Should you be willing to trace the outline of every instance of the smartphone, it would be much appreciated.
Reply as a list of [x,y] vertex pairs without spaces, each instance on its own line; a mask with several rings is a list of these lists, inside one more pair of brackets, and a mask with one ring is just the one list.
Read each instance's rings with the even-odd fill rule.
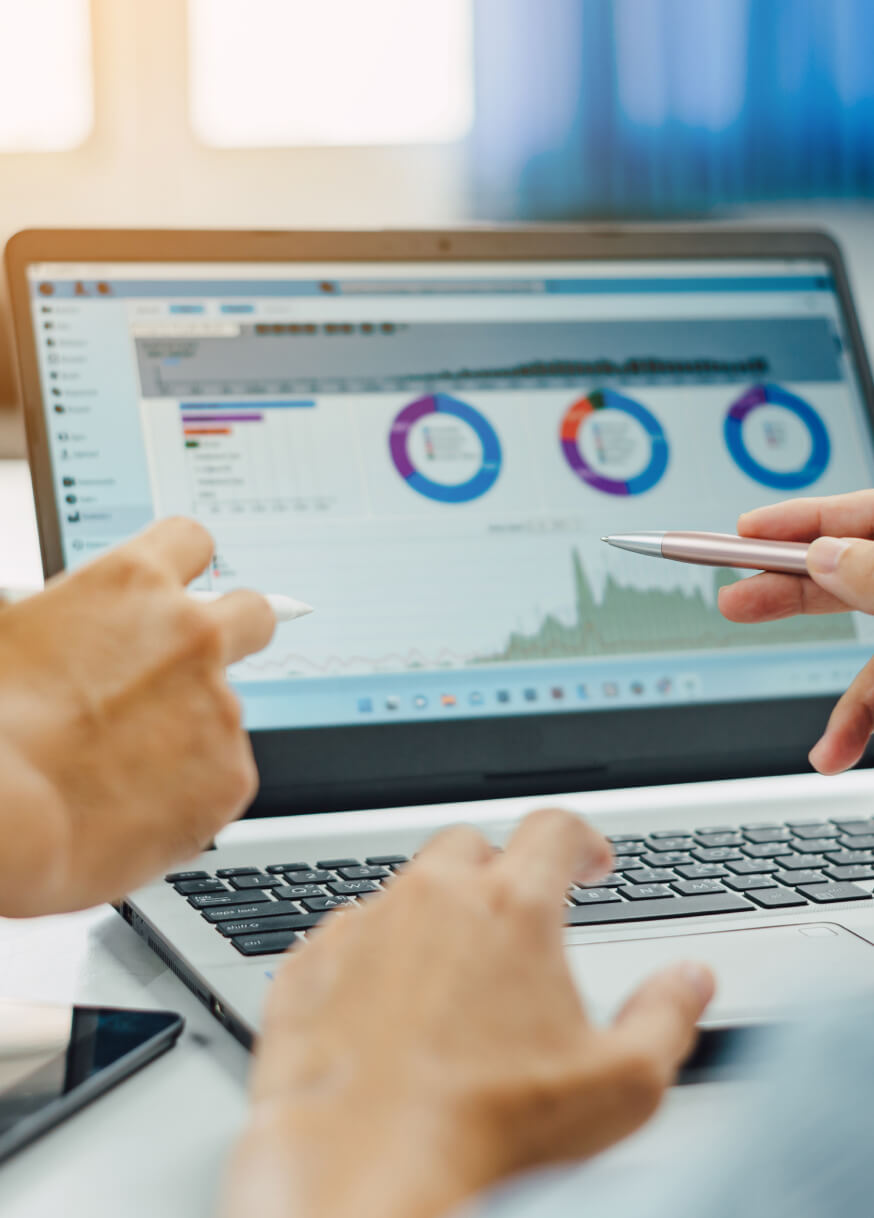
[[173,1012],[41,1004],[0,1000],[0,1162],[175,1045],[184,1024],[182,1017]]

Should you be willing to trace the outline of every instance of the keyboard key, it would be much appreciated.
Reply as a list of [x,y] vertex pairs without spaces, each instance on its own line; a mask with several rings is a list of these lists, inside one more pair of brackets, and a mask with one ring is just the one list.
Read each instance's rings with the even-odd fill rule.
[[725,892],[684,897],[678,896],[671,900],[629,901],[582,906],[566,907],[564,911],[565,924],[575,926],[637,921],[749,911],[755,908],[746,898],[734,893]]
[[237,876],[252,875],[260,874],[259,869],[252,867],[233,867],[231,868],[224,868],[216,871],[216,875],[221,878],[229,878]]
[[791,856],[782,857],[778,860],[778,864],[781,869],[795,871],[818,869],[826,865],[826,860],[822,855],[812,854],[796,854]]
[[790,836],[790,830],[782,826],[773,826],[764,828],[754,829],[752,828],[744,830],[743,835],[746,841],[756,844],[771,842],[788,840]]
[[570,899],[575,905],[600,904],[611,902],[617,902],[621,900],[620,896],[611,888],[572,888],[569,894]]
[[874,865],[864,864],[845,866],[830,866],[825,869],[825,874],[831,879],[839,881],[856,881],[874,879]]
[[270,865],[265,868],[266,872],[270,874],[281,874],[289,872],[295,872],[309,869],[309,864],[306,862],[291,862],[293,863],[274,864]]
[[209,873],[202,870],[193,870],[189,871],[183,871],[167,874],[164,878],[166,882],[173,884],[184,881],[210,878]]
[[629,876],[639,874],[635,871],[622,874],[616,873],[612,873],[604,877],[597,882],[597,887],[620,887],[631,881],[629,880]]
[[839,844],[849,849],[862,850],[869,850],[874,848],[874,835],[855,836],[843,835],[838,840]]
[[335,870],[345,867],[351,867],[360,866],[359,860],[354,858],[338,858],[334,859],[317,860],[316,867],[320,869]]
[[198,909],[208,908],[238,904],[244,901],[248,904],[259,902],[269,902],[271,899],[268,893],[257,890],[243,894],[237,891],[224,890],[219,893],[196,894],[188,898],[189,904]]
[[722,862],[744,858],[740,849],[736,847],[698,847],[692,851],[693,858],[700,862]]
[[643,840],[637,839],[625,841],[617,841],[611,838],[611,843],[614,856],[618,857],[628,855],[640,854],[648,848]]
[[807,905],[807,900],[789,888],[775,888],[751,888],[746,895],[757,904],[768,910],[788,909],[790,905]]
[[693,840],[690,836],[668,837],[661,838],[656,834],[652,834],[647,843],[648,850],[660,853],[667,852],[684,851],[690,849],[694,844]]
[[714,863],[694,863],[679,866],[675,869],[683,879],[691,879],[721,878],[729,874],[725,866]]
[[266,875],[262,873],[256,873],[236,876],[231,878],[230,882],[233,888],[238,890],[261,889],[273,888],[279,886],[283,883],[283,877],[276,875]]
[[328,884],[327,888],[336,895],[358,895],[368,893],[375,893],[380,891],[377,884],[369,880],[356,880],[354,881],[336,881]]
[[679,838],[686,839],[690,836],[687,831],[681,830],[662,830],[660,831],[655,831],[647,835],[647,840],[656,839],[660,839]]
[[209,878],[178,882],[174,885],[176,892],[188,896],[199,893],[227,892],[227,888],[220,880]]
[[651,884],[626,886],[618,891],[630,901],[649,900],[673,898],[675,894],[665,885]]
[[326,895],[322,887],[315,885],[284,885],[273,890],[274,896],[279,900],[297,900],[307,898],[313,898]]
[[661,883],[670,882],[676,879],[676,874],[672,869],[662,868],[641,868],[637,869],[630,869],[624,872],[622,883],[636,885],[640,884]]
[[793,836],[804,839],[823,838],[835,838],[839,835],[839,831],[836,826],[830,825],[823,823],[817,823],[804,825],[797,824],[793,825]]
[[634,842],[642,845],[642,840],[640,833],[630,833],[628,834],[615,834],[607,835],[610,842],[615,846],[620,843]]
[[797,871],[777,871],[774,875],[774,879],[783,884],[790,886],[797,886],[824,882],[825,878],[821,872],[817,870],[799,870]]
[[247,901],[247,903],[206,909],[202,911],[203,917],[209,922],[235,921],[253,917],[266,918],[282,916],[301,912],[299,906],[290,901],[275,901],[257,902]]
[[793,837],[792,842],[793,848],[800,853],[804,853],[823,854],[824,852],[836,850],[840,842],[825,837],[804,839],[800,839]]
[[245,956],[257,956],[284,952],[295,943],[297,937],[295,933],[290,932],[268,933],[257,935],[242,936],[231,940],[234,947]]
[[726,866],[733,873],[739,875],[745,875],[762,874],[777,871],[778,865],[770,859],[748,859],[727,862]]
[[874,855],[870,851],[852,850],[840,850],[826,853],[825,858],[831,863],[841,866],[845,866],[859,864],[869,864],[874,863]]
[[766,908],[778,908],[800,906],[807,905],[806,899],[795,892],[785,888],[775,886],[774,888],[764,888],[747,891],[747,895],[758,904]]
[[866,820],[845,821],[837,820],[830,822],[836,825],[843,834],[851,836],[861,836],[874,834],[874,823],[870,819]]
[[355,865],[338,868],[338,873],[341,878],[345,880],[375,879],[385,879],[389,874],[385,869],[371,866],[367,866]]
[[323,869],[310,869],[285,873],[285,881],[290,884],[312,884],[323,883],[334,878],[331,872]]
[[687,851],[666,851],[662,852],[645,852],[641,857],[644,864],[653,867],[662,867],[675,866],[679,864],[693,862],[692,855]]
[[353,904],[351,898],[339,896],[321,896],[319,897],[307,898],[302,901],[303,908],[310,912],[314,912],[322,913],[338,907]]
[[782,829],[783,825],[778,822],[751,822],[740,825],[741,831],[746,832],[752,830],[767,830]]
[[870,893],[854,884],[846,882],[830,882],[800,886],[799,891],[817,903],[828,903],[871,899]]
[[754,874],[750,875],[728,876],[722,881],[725,885],[736,891],[745,891],[776,886],[776,882],[773,876],[764,874]]
[[401,866],[409,862],[408,857],[401,855],[381,855],[379,856],[370,856],[364,861],[369,865],[375,866],[392,867]]
[[791,843],[785,842],[769,842],[757,844],[753,843],[743,845],[743,851],[748,857],[755,858],[763,858],[776,857],[793,853]]
[[227,937],[234,937],[239,935],[260,933],[264,931],[272,933],[290,930],[300,931],[310,929],[317,925],[323,915],[319,913],[299,913],[272,919],[248,919],[235,922],[231,921],[217,923],[216,928],[219,932]]
[[701,835],[730,833],[734,833],[738,832],[737,826],[722,826],[707,826],[695,829],[694,832],[697,835]]
[[715,879],[701,879],[697,880],[682,880],[674,882],[673,887],[680,895],[690,896],[702,893],[711,893],[724,892],[725,889],[720,881]]
[[695,832],[695,840],[701,845],[707,847],[721,847],[738,846],[742,844],[744,839],[739,832],[720,832],[716,833],[703,830]]

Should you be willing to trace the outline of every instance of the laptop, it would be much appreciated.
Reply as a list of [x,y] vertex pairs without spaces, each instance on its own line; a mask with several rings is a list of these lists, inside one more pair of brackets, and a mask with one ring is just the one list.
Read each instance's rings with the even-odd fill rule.
[[719,617],[716,593],[741,573],[653,561],[602,546],[602,534],[652,528],[732,531],[739,511],[794,495],[830,494],[874,485],[871,378],[841,256],[830,237],[816,232],[565,227],[432,232],[27,231],[11,239],[6,254],[45,575],[83,563],[159,516],[182,512],[203,521],[216,539],[213,561],[196,586],[219,591],[245,585],[307,599],[317,612],[279,629],[269,648],[232,668],[262,779],[247,821],[221,834],[214,849],[122,901],[121,914],[245,1045],[251,1042],[276,964],[340,904],[377,895],[437,827],[464,819],[501,843],[523,813],[548,798],[589,813],[613,838],[616,871],[597,886],[569,891],[565,908],[571,964],[596,1007],[607,1009],[642,970],[692,954],[714,962],[722,985],[720,1015],[768,1016],[803,977],[868,976],[874,927],[874,806],[866,773],[843,783],[801,776],[831,705],[873,650],[872,622],[858,616],[805,618],[742,628]]

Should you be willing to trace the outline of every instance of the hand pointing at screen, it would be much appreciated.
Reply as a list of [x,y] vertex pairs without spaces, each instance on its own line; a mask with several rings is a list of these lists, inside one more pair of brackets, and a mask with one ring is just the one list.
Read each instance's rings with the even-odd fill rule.
[[[874,614],[874,489],[836,496],[792,500],[746,513],[738,520],[738,531],[742,536],[813,543],[808,552],[808,577],[763,573],[720,590],[719,607],[726,618],[739,623],[766,622],[800,614],[824,614],[857,610]],[[823,736],[810,752],[810,763],[823,774],[833,774],[848,769],[860,759],[874,728],[874,659],[867,663],[834,708]]]

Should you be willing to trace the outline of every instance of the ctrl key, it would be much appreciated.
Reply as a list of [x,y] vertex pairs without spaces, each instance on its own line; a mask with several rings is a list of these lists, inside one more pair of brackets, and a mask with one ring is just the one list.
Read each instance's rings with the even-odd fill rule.
[[294,932],[285,931],[233,937],[230,941],[239,952],[245,956],[257,956],[284,952],[295,943],[297,936]]

